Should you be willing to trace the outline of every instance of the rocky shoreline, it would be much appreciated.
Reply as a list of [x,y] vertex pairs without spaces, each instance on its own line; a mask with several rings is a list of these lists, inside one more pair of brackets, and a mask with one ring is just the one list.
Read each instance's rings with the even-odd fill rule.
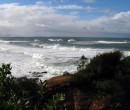
[[83,56],[78,63],[79,64],[78,69],[78,71],[74,74],[69,74],[69,73],[54,77],[46,81],[46,86],[47,94],[64,93],[65,95],[65,100],[63,105],[65,105],[66,110],[129,110],[130,108],[130,94],[129,96],[130,89],[130,85],[129,87],[130,81],[130,68],[129,70],[130,64],[130,56],[126,57],[124,57],[122,53],[120,51],[116,51],[114,52],[106,53],[99,55],[98,55],[89,61],[91,62],[86,65],[82,65],[87,63],[84,62],[88,60]]
[[[70,83],[71,79],[71,75],[63,75],[55,77],[54,77],[46,81],[46,85],[47,93],[50,94],[54,94],[59,92],[63,92],[65,95],[65,100],[64,104],[65,104],[67,110],[111,110],[110,108],[112,107],[117,109],[117,108],[121,106],[121,104],[117,102],[118,103],[112,103],[113,101],[113,96],[110,94],[101,94],[103,95],[99,94],[101,95],[95,93],[87,92],[77,87],[72,86]],[[111,109],[114,110],[115,110],[115,109]]]
[[[43,108],[46,110],[130,110],[130,73],[130,56],[124,57],[120,51],[114,51],[116,52],[105,53],[97,56],[91,59],[89,63],[86,63],[87,59],[83,56],[81,58],[78,62],[77,72],[73,74],[69,74],[68,72],[63,73],[63,75],[53,77],[43,82],[37,78],[33,78],[21,77],[22,78],[8,77],[11,73],[11,69],[10,64],[3,64],[0,68],[0,109],[3,110],[8,109],[12,110],[16,109],[42,110]],[[35,72],[34,75],[47,74],[45,73],[41,73]]]

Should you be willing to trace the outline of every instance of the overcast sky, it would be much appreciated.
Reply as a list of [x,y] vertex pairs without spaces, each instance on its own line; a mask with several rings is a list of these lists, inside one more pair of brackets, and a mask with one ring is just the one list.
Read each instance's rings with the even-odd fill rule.
[[81,37],[130,37],[130,0],[40,0],[42,1],[36,0],[0,0],[0,36],[4,37],[5,36],[60,36]]

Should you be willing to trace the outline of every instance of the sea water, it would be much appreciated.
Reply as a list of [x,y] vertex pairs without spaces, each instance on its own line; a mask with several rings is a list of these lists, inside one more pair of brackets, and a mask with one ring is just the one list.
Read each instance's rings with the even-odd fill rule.
[[5,63],[10,63],[12,68],[11,73],[16,77],[21,77],[25,76],[30,77],[38,77],[43,80],[50,78],[54,76],[61,75],[62,73],[66,71],[73,74],[76,70],[76,61],[83,55],[87,57],[89,59],[93,58],[95,55],[116,50],[120,50],[126,54],[124,55],[129,55],[130,51],[130,39],[128,38],[99,38],[73,37],[1,37],[0,40],[0,64]]

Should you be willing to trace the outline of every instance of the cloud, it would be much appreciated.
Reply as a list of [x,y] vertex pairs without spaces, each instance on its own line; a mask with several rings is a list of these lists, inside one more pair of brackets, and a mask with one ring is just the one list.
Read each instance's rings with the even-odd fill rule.
[[51,0],[56,3],[61,2],[62,3],[67,1],[69,0]]
[[130,19],[130,11],[126,11],[128,12],[122,12],[114,15],[113,18],[113,19],[117,20],[120,19],[124,20],[124,17],[126,19]]
[[73,11],[69,13],[72,15],[76,15],[80,13],[77,11]]
[[0,20],[0,27],[14,27],[15,25],[6,20]]
[[97,1],[95,0],[84,0],[84,2],[89,3],[93,3]]
[[44,2],[42,1],[38,1],[37,0],[36,5],[44,5]]
[[85,10],[85,11],[90,13],[91,12],[92,12],[98,8],[96,8],[88,6],[85,7],[77,5],[72,5],[68,4],[70,5],[60,5],[56,7],[54,7],[55,9],[64,10]]
[[85,8],[87,12],[91,12],[97,9],[98,8],[94,8],[92,7],[88,6]]
[[[83,10],[87,9],[86,7],[82,7],[77,5],[66,5],[62,6],[60,5],[56,7],[47,5],[42,2],[40,2],[33,5],[21,5],[16,3],[8,4],[0,4],[0,35],[3,36],[90,36],[88,37],[95,36],[110,36],[127,35],[125,34],[130,35],[130,11],[117,13],[109,16],[101,16],[97,18],[89,19],[84,19],[79,15],[80,13],[77,9],[80,10],[83,9]],[[73,10],[69,13],[71,14],[66,14],[59,12],[60,10],[65,9],[75,9],[77,11]]]
[[96,32],[101,32],[99,33],[105,32],[103,33],[108,33],[112,34],[113,33],[117,34],[122,33],[129,33],[130,36],[129,28],[130,30],[130,11],[126,11],[128,12],[124,12],[118,13],[112,16],[108,17],[100,17],[96,19],[88,21],[90,22],[88,23],[84,21],[86,24],[89,30],[91,31],[91,29],[95,31]]
[[100,10],[98,11],[102,12],[107,15],[111,15],[111,16],[117,13],[113,10],[111,9],[103,9],[105,10]]
[[84,9],[84,7],[76,5],[60,5],[54,8],[58,9]]

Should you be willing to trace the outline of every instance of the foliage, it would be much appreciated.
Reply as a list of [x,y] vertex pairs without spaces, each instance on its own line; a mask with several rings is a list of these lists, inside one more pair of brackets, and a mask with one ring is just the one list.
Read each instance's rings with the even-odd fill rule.
[[[86,66],[80,67],[76,73],[72,75],[72,78],[71,83],[86,91],[90,92],[94,94],[106,95],[111,94],[113,103],[115,102],[120,103],[120,104],[123,108],[123,110],[127,110],[130,109],[129,105],[130,105],[130,66],[130,56],[124,57],[121,51],[115,51],[113,52],[112,52],[100,54],[91,59],[89,63]],[[117,108],[119,109],[118,106]]]
[[[82,56],[81,57],[76,63],[77,69],[77,73],[73,75],[72,74],[72,78],[71,83],[73,84],[74,82],[74,86],[82,86],[82,83],[85,83],[83,82],[89,79],[89,73],[87,74],[83,74],[87,72],[86,69],[86,68],[88,64],[88,57],[87,59],[84,55]],[[80,74],[81,72],[82,74],[83,75]]]
[[[34,110],[55,110],[60,110],[61,107],[63,110],[64,106],[59,106],[59,104],[62,104],[64,99],[64,94],[58,93],[51,96],[50,95],[50,99],[46,99],[45,87],[42,85],[45,85],[44,82],[40,81],[40,84],[38,80],[39,79],[29,79],[25,77],[20,78],[10,77],[9,78],[8,74],[11,74],[11,69],[10,64],[2,64],[2,65],[0,68],[0,109],[3,110],[21,110],[25,109]],[[48,109],[51,108],[53,109]]]
[[113,91],[113,88],[115,84],[116,83],[110,80],[104,80],[102,81],[93,81],[94,88],[96,89],[98,93],[105,92],[109,93]]
[[91,59],[90,63],[87,68],[87,69],[89,72],[90,73],[94,75],[94,77],[99,78],[97,77],[102,78],[113,78],[114,74],[116,74],[117,71],[122,57],[122,53],[120,51],[116,51],[114,52],[106,53],[99,55],[98,55],[92,59]]
[[66,96],[62,93],[60,94],[53,95],[53,98],[48,100],[48,104],[47,102],[45,107],[46,109],[44,110],[64,110],[65,109],[65,105],[64,107],[63,103],[60,102],[64,101],[65,97]]
[[[126,86],[125,84],[129,82],[130,82],[130,56],[124,58],[122,53],[119,51],[113,51],[115,52],[104,53],[96,56],[90,60],[90,64],[89,62],[85,67],[79,67],[83,69],[79,69],[73,76],[72,74],[72,82],[80,87],[88,88],[88,84],[90,89],[91,88],[97,91],[103,91],[107,92],[111,90],[112,91],[116,91],[111,88],[115,85],[113,84],[117,84],[116,86],[120,87],[121,86],[125,87],[130,90],[130,86]],[[82,63],[82,58],[80,59]],[[119,84],[120,83],[122,84]],[[115,88],[116,90],[116,87]]]
[[81,70],[85,69],[88,62],[88,60],[84,55],[82,56],[81,57],[77,62],[76,65],[77,65],[77,69],[78,71]]

